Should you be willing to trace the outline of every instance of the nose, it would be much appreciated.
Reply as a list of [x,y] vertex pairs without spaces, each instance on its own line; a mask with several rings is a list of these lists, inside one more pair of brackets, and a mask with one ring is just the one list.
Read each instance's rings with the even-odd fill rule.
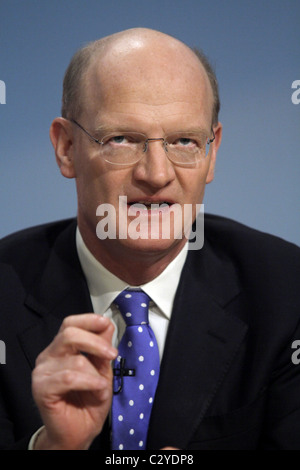
[[164,139],[159,138],[148,139],[145,145],[145,150],[141,159],[134,167],[134,177],[136,181],[142,181],[152,188],[157,190],[166,186],[175,179],[175,171],[172,162],[168,159],[164,144]]

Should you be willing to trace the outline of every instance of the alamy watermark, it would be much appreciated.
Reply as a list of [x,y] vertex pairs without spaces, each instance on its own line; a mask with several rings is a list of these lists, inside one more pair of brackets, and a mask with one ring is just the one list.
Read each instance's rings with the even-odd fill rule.
[[293,92],[291,96],[292,103],[296,105],[300,104],[300,80],[294,80],[291,86],[292,89],[296,89],[297,90]]
[[0,80],[0,104],[6,104],[6,86],[4,81]]
[[292,349],[296,349],[295,350],[291,356],[291,360],[294,365],[298,365],[300,362],[300,340],[294,340],[291,346]]
[[189,240],[188,250],[198,250],[202,248],[204,243],[204,204],[187,204],[181,205],[177,203],[172,204],[164,203],[138,203],[128,204],[126,196],[119,196],[119,205],[117,211],[114,205],[108,203],[100,204],[97,208],[96,215],[101,218],[96,227],[96,233],[98,238],[102,240],[107,239],[130,239],[134,240],[143,239],[157,240],[176,239],[181,239],[184,237]]
[[6,346],[4,341],[0,340],[0,364],[6,364]]

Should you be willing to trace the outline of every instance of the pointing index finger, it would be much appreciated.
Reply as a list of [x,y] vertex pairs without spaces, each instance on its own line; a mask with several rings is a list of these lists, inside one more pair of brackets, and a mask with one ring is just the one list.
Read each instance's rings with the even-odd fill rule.
[[88,331],[95,332],[99,332],[103,331],[110,326],[111,322],[108,318],[98,314],[92,313],[85,313],[83,314],[72,315],[65,318],[62,323],[60,330],[61,331],[68,327],[76,327]]
[[110,361],[116,357],[117,351],[112,345],[112,337],[114,329],[112,322],[108,318],[91,313],[86,314],[81,314],[70,316],[65,318],[58,333],[51,343],[39,356],[39,360],[45,360],[47,356],[58,357],[62,357],[66,355],[74,355],[82,353],[95,356],[102,360],[106,360]]

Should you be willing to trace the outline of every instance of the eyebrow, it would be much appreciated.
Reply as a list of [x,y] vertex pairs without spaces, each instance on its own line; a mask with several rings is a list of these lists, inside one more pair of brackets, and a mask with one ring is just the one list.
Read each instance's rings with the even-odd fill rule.
[[105,125],[100,125],[96,127],[95,132],[101,134],[108,134],[118,132],[137,132],[133,130],[130,127],[122,125],[114,126],[115,127],[110,126],[103,124]]
[[[95,129],[95,133],[104,135],[107,134],[118,132],[137,132],[137,133],[145,135],[145,133],[124,125],[118,125],[114,127],[103,124],[104,125],[100,125]],[[196,135],[201,134],[208,135],[211,133],[212,127],[208,133],[205,129],[198,127],[192,127],[194,128],[183,129],[179,129],[171,132],[165,133],[166,136],[176,134],[191,134]]]

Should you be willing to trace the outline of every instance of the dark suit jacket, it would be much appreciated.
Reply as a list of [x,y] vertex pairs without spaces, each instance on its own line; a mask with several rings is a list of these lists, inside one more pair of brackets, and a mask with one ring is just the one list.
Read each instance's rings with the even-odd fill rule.
[[[204,249],[189,252],[180,280],[166,342],[148,436],[148,449],[157,449],[169,445],[185,449],[300,449],[300,367],[292,363],[292,342],[300,338],[299,320],[300,316],[299,284],[300,274],[300,249],[275,237],[266,235],[224,218],[206,216]],[[0,448],[27,448],[30,437],[42,423],[31,394],[31,373],[37,356],[52,340],[65,316],[72,314],[92,311],[90,296],[78,259],[75,244],[75,220],[68,220],[26,230],[3,239],[0,244],[0,339],[6,343],[6,364],[0,364]],[[92,448],[109,449],[108,431],[107,426],[93,443]]]

